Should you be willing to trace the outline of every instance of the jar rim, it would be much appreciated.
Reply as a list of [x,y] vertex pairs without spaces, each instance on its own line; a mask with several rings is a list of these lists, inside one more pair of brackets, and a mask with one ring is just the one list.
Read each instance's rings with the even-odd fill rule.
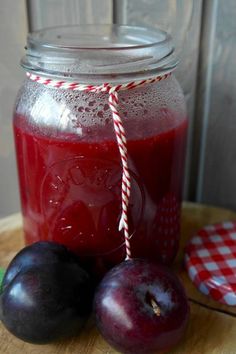
[[93,81],[100,82],[106,80],[119,82],[134,77],[138,78],[152,76],[172,70],[176,67],[177,61],[175,55],[175,51],[171,37],[168,33],[157,28],[137,26],[111,24],[103,25],[87,25],[58,26],[43,29],[28,34],[27,41],[26,54],[21,61],[21,65],[28,71],[46,76],[73,79],[78,78],[84,82]]

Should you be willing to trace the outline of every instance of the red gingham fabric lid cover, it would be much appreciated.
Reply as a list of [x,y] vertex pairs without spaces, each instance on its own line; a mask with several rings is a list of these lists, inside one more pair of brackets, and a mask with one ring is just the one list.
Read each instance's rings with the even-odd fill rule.
[[198,231],[194,237],[188,243],[185,250],[185,265],[190,278],[202,293],[211,297],[215,300],[227,305],[236,306],[236,222],[223,222],[221,223],[207,226]]

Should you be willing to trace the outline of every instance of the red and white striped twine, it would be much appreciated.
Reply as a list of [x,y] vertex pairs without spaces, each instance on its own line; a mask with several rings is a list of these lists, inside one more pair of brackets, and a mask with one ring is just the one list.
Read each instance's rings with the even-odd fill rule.
[[159,82],[169,77],[172,73],[167,73],[163,75],[148,79],[130,82],[123,84],[119,84],[114,86],[108,83],[96,86],[97,85],[85,85],[78,82],[62,81],[52,79],[40,76],[27,72],[28,79],[52,87],[56,88],[73,90],[100,93],[98,92],[108,93],[109,97],[109,106],[112,113],[113,123],[122,164],[122,211],[119,226],[119,232],[123,229],[124,233],[126,252],[126,259],[130,259],[131,255],[130,238],[128,220],[128,209],[131,187],[131,181],[128,163],[127,140],[121,117],[118,111],[119,100],[118,95],[118,91],[128,90],[143,86],[144,84]]

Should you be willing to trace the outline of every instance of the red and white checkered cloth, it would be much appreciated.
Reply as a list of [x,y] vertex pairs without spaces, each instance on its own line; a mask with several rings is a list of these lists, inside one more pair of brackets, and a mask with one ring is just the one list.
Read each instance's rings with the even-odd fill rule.
[[185,251],[185,263],[189,276],[193,282],[201,292],[211,297],[215,300],[227,305],[236,306],[236,222],[223,222],[223,223],[207,226],[198,231],[197,233],[190,241],[187,245]]

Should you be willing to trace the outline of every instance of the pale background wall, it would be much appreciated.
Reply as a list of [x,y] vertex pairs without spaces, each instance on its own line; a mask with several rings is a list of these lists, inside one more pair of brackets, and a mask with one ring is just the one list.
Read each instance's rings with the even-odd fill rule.
[[202,160],[202,172],[201,184],[199,185],[198,198],[204,202],[225,206],[236,209],[236,19],[236,0],[230,0],[223,1],[219,0],[214,19],[215,31],[212,41],[212,57],[210,54],[209,70],[212,70],[211,74],[211,78],[207,83],[209,93],[207,121],[205,127],[206,142],[205,149]]
[[0,103],[0,216],[9,214],[19,209],[18,189],[17,182],[15,163],[11,121],[14,101],[19,85],[23,77],[23,73],[18,69],[19,59],[23,52],[27,30],[26,9],[23,0],[9,0],[7,1],[1,1],[0,16]]
[[189,139],[186,169],[185,192],[185,198],[218,205],[227,206],[236,209],[236,105],[234,98],[236,94],[236,71],[235,67],[236,41],[236,2],[231,0],[124,0],[9,0],[1,4],[0,19],[0,121],[1,125],[0,134],[0,216],[9,214],[19,210],[19,204],[11,124],[12,109],[15,96],[23,76],[18,64],[23,51],[27,31],[60,24],[91,23],[95,22],[106,23],[116,22],[134,24],[143,24],[162,27],[172,33],[174,38],[181,61],[176,74],[184,90],[186,98],[190,120]]

